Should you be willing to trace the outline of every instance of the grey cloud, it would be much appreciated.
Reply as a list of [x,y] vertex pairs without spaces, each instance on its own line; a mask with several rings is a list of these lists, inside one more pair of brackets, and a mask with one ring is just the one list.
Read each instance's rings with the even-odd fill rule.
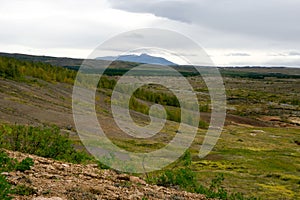
[[282,56],[286,56],[286,54],[280,53],[270,53],[272,54],[268,54],[268,56],[274,56],[272,57]]
[[269,0],[261,1],[255,0],[251,1],[231,0],[224,0],[220,1],[216,0],[163,0],[157,1],[135,0],[129,1],[109,0],[113,8],[120,9],[132,12],[151,13],[157,16],[163,17],[178,21],[201,25],[209,28],[228,32],[267,38],[271,38],[275,40],[285,40],[283,41],[295,40],[300,41],[300,28],[299,24],[300,14],[300,1],[286,0]]
[[144,13],[151,13],[157,16],[162,17],[168,18],[174,20],[184,22],[188,22],[188,23],[192,22],[189,15],[181,11],[185,11],[185,9],[190,9],[193,4],[192,2],[186,1],[174,0],[168,1],[170,0],[164,1],[155,1],[137,0],[127,1],[109,0],[113,8],[124,10],[131,12]]
[[269,54],[268,56],[280,57],[295,56],[300,56],[300,52],[296,51],[289,51],[291,52],[279,53]]
[[231,62],[231,65],[234,66],[265,66],[282,67],[295,67],[300,68],[300,59],[294,59],[288,60],[284,58],[279,58],[279,57],[277,58],[266,60],[262,62],[254,62],[250,63],[247,61],[235,61]]
[[300,56],[300,52],[294,51],[292,51],[287,54],[290,56]]

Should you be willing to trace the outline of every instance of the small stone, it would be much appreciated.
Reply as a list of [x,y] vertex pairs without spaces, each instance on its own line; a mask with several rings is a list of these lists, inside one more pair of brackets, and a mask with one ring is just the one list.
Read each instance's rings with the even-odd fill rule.
[[1,175],[5,176],[9,176],[10,175],[9,172],[2,172]]
[[146,182],[138,177],[132,176],[130,176],[130,181],[134,183],[143,184],[141,185],[146,185]]
[[116,188],[114,186],[108,185],[107,184],[106,189],[113,191],[116,191]]
[[65,128],[68,130],[72,130],[73,126],[72,128],[72,125],[69,125]]
[[63,167],[68,168],[70,166],[67,164],[62,164]]
[[130,179],[131,178],[127,175],[125,174],[121,174],[117,176],[117,179],[122,180],[129,181]]
[[87,167],[96,168],[98,168],[98,164],[88,164]]
[[53,166],[49,165],[48,167],[47,165],[47,170],[55,170],[55,168]]
[[87,176],[93,178],[99,178],[99,175],[94,173],[88,173],[86,172],[82,174],[85,176]]

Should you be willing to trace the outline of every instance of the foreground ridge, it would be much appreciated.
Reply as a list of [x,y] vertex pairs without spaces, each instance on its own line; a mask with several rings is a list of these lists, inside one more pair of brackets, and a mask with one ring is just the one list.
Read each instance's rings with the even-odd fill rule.
[[192,199],[203,200],[208,199],[203,195],[190,193],[170,188],[147,184],[145,181],[137,177],[125,174],[119,174],[111,170],[100,170],[96,164],[91,164],[85,165],[65,163],[60,161],[12,151],[5,150],[10,157],[20,160],[30,156],[34,161],[34,165],[31,169],[24,172],[15,172],[5,173],[9,182],[15,185],[24,185],[33,189],[35,194],[27,196],[15,196],[15,199],[25,200],[29,199],[40,200],[54,200],[77,199],[84,199],[88,200],[99,199]]

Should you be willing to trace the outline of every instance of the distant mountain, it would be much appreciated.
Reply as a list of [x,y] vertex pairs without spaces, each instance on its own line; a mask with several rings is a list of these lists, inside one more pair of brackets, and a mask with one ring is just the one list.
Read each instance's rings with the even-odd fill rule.
[[133,62],[149,64],[167,65],[178,65],[164,58],[160,57],[153,56],[146,54],[142,54],[140,55],[122,55],[118,57],[110,56],[102,57],[98,57],[95,59],[102,60],[107,60],[111,61],[115,60],[122,61]]

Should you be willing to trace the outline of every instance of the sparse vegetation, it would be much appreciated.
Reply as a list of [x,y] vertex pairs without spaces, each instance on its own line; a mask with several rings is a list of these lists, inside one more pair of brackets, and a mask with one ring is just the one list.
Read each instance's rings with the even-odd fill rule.
[[158,185],[169,187],[179,186],[182,189],[187,191],[196,193],[203,194],[209,198],[215,198],[227,200],[255,200],[259,198],[253,197],[246,197],[241,193],[230,193],[223,187],[222,183],[224,180],[224,174],[217,174],[217,176],[211,180],[209,187],[204,186],[197,180],[197,176],[195,171],[193,171],[192,164],[191,155],[189,151],[187,151],[178,162],[175,168],[163,170],[158,174],[153,175],[147,180],[151,183],[154,183]]
[[[26,158],[20,162],[19,162],[15,159],[10,158],[3,150],[0,150],[0,173],[5,172],[7,173],[13,171],[22,171],[29,170],[31,166],[35,165],[34,164],[31,158]],[[0,199],[7,200],[12,199],[11,193],[12,194],[16,194],[16,192],[25,193],[26,196],[29,191],[28,188],[22,187],[18,187],[14,189],[13,190],[11,184],[7,182],[6,177],[2,175],[0,175]]]
[[[48,158],[52,158],[69,162],[77,163],[81,163],[92,158],[84,152],[76,151],[72,145],[72,141],[69,139],[68,135],[62,135],[58,127],[37,127],[18,125],[0,125],[0,147],[16,151],[37,155]],[[18,168],[24,168],[23,164],[25,165],[31,161],[26,159]]]
[[12,197],[8,195],[11,193],[11,185],[7,182],[6,178],[2,175],[0,175],[0,199],[7,200],[13,199],[12,198]]
[[17,185],[13,190],[13,194],[15,194],[23,196],[27,196],[32,195],[37,193],[37,192],[34,188],[24,185]]

